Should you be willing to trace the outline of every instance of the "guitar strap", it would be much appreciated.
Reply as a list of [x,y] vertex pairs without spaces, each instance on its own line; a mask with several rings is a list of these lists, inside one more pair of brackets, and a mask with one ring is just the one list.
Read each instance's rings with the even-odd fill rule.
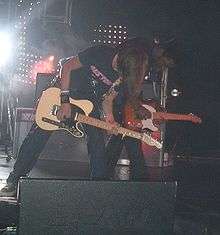
[[103,95],[103,99],[105,99],[109,96],[114,94],[118,92],[121,84],[122,82],[122,77],[119,77],[112,85],[107,92]]
[[[122,79],[120,76],[113,84],[111,81],[111,85],[107,92],[104,95],[103,93],[102,100],[101,104],[100,102],[98,102],[96,103],[98,110],[101,116],[102,119],[105,115],[103,108],[104,103],[108,105],[110,105],[109,100],[108,102],[108,98],[110,98],[111,94],[112,96],[114,91],[114,94],[117,86],[117,89],[120,84],[122,80]],[[98,97],[97,93],[96,92],[96,80],[93,78],[91,81],[91,85],[93,86],[94,90],[93,92],[95,96],[97,101],[99,100]],[[106,79],[104,80],[105,79],[100,79],[100,81],[102,81],[105,85],[106,83]],[[110,86],[110,83],[109,84]]]

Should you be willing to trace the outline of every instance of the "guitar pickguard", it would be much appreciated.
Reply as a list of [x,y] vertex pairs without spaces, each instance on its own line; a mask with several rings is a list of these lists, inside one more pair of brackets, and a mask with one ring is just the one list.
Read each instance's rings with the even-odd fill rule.
[[[60,122],[57,118],[57,113],[61,105],[60,102],[60,90],[59,88],[51,87],[53,88],[49,88],[43,92],[38,103],[37,109],[36,112],[36,122],[38,126],[42,129],[46,130],[51,131],[62,129],[66,130],[67,131],[74,136],[79,138],[84,136],[84,132],[82,131],[79,123],[72,118],[70,121]],[[70,98],[70,102],[73,107],[74,113],[76,112],[81,113],[85,113],[87,116],[91,112],[93,108],[93,103],[88,100],[77,100]]]
[[[152,131],[157,131],[159,130],[157,126],[154,125],[153,120],[154,119],[151,118],[147,119],[141,120],[142,126],[143,131],[144,129],[148,129]],[[146,104],[142,104],[143,107],[149,111],[150,111],[150,112],[152,116],[155,111],[156,113],[156,109],[151,106]]]
[[66,126],[64,129],[66,130],[75,137],[80,138],[84,136],[84,133],[79,126],[80,124],[81,126],[81,124],[77,122],[75,125],[76,126],[70,126],[72,127]]

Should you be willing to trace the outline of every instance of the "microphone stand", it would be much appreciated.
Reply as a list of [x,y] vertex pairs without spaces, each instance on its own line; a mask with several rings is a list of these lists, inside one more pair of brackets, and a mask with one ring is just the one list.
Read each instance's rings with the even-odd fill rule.
[[[167,95],[167,91],[168,75],[168,67],[166,66],[167,67],[163,67],[162,77],[161,79],[160,96],[160,105],[164,108],[166,108]],[[160,154],[159,167],[164,167],[165,165],[164,149],[165,135],[166,124],[164,123],[162,124],[161,125],[161,140],[163,144],[162,145],[162,149],[160,150]]]

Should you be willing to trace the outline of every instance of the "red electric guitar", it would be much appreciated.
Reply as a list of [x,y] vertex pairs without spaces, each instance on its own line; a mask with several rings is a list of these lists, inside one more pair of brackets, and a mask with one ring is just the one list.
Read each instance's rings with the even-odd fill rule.
[[142,107],[149,113],[151,117],[149,119],[139,120],[134,117],[134,111],[130,105],[128,103],[125,107],[124,114],[124,125],[131,128],[136,129],[143,129],[143,130],[147,129],[154,132],[159,130],[159,124],[164,121],[168,121],[172,120],[179,121],[188,121],[199,124],[203,121],[198,116],[191,114],[184,114],[168,113],[164,111],[163,110],[155,101],[151,100],[150,100],[148,101],[143,102]]

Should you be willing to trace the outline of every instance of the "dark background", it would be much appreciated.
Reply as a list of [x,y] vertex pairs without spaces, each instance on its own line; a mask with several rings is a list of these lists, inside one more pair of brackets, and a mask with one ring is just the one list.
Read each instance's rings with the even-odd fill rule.
[[197,125],[187,122],[173,122],[168,124],[167,129],[167,146],[170,150],[180,154],[187,154],[203,156],[218,156],[220,152],[219,148],[220,138],[219,134],[220,128],[220,124],[219,120],[220,116],[220,94],[219,90],[220,84],[218,60],[219,38],[219,5],[218,1],[163,1],[141,0],[135,1],[131,0],[89,0],[79,1],[74,1],[72,13],[72,30],[90,42],[93,36],[92,33],[96,25],[101,24],[122,24],[128,27],[128,36],[143,36],[151,40],[156,34],[163,40],[174,38],[176,39],[168,45],[167,50],[174,59],[176,63],[175,67],[169,71],[169,85],[168,96],[170,93],[171,89],[175,87],[179,88],[182,93],[180,97],[176,98],[169,96],[167,103],[167,108],[169,112],[189,113],[193,113],[201,117],[203,121],[201,125]]

